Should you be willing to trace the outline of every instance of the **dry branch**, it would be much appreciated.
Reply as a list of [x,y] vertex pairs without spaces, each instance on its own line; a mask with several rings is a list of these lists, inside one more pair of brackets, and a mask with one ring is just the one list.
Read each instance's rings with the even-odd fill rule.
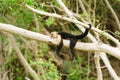
[[120,29],[120,22],[115,12],[111,6],[108,0],[105,0],[106,3],[108,7],[112,13],[115,19],[118,26],[119,31]]
[[106,54],[102,52],[100,52],[100,56],[102,59],[104,63],[108,69],[109,72],[114,79],[115,80],[120,80],[119,78],[113,69],[112,66],[111,66]]
[[[9,32],[15,34],[29,38],[37,40],[48,43],[48,44],[52,44],[57,45],[57,43],[56,39],[53,39],[49,36],[34,32],[20,28],[17,27],[9,24],[6,24],[0,23],[0,30],[3,31]],[[79,50],[90,51],[104,52],[109,54],[119,59],[120,59],[120,53],[119,55],[120,51],[118,48],[112,47],[106,44],[100,43],[85,43],[77,42],[76,46],[74,47]],[[64,45],[65,47],[69,47],[69,40],[64,40]]]
[[19,59],[21,63],[24,67],[27,72],[35,79],[33,80],[40,80],[39,76],[37,74],[30,66],[27,61],[22,54],[18,46],[17,45],[17,44],[13,36],[7,33],[4,34],[6,34],[13,45],[13,47],[15,50]]
[[[74,19],[63,16],[55,13],[50,13],[39,10],[33,8],[26,4],[25,6],[32,11],[42,15],[49,16],[57,18],[71,22],[73,22],[73,23],[81,25],[87,28],[89,27],[87,24]],[[107,37],[111,40],[120,48],[120,42],[112,36],[107,33],[96,28],[92,27],[92,30],[96,31],[97,33],[101,34],[105,33],[104,34],[103,36]],[[58,1],[59,1],[60,0],[58,0]]]
[[[104,53],[99,55],[101,55],[102,60],[103,60],[106,66],[108,66],[108,68],[107,68],[109,71],[111,75],[114,78],[114,80],[119,80],[119,79],[117,75],[113,69],[110,64],[106,64],[109,63],[109,61],[108,59],[107,56],[105,56],[106,54]],[[66,7],[65,4],[62,2],[62,0],[57,0],[58,3],[59,3],[60,6],[64,11],[71,18],[72,17],[72,19],[78,20],[71,14],[71,11]],[[118,48],[120,48],[120,44],[119,41],[107,33],[104,33],[104,36],[109,37],[113,42],[116,43],[116,45],[118,46]],[[88,37],[91,41],[93,41],[94,43],[98,43],[98,41],[95,39],[95,37],[93,37],[91,34],[88,35]],[[96,28],[93,28],[94,32],[96,30],[96,32],[100,33],[100,34],[104,32]],[[98,79],[102,79],[102,76],[99,76],[99,75],[102,75],[102,73],[101,74],[100,73],[98,74]],[[75,23],[78,26],[78,28],[81,26],[78,24]],[[83,31],[83,29],[82,28],[80,28],[81,31]],[[96,24],[93,22],[93,24]],[[97,66],[98,64],[96,64]],[[99,70],[97,69],[97,71]],[[95,3],[96,4],[96,2]],[[95,9],[95,7],[94,8]],[[90,8],[89,8],[90,9]],[[95,16],[94,17],[95,17]],[[94,19],[95,19],[95,18]],[[99,31],[99,32],[98,31]],[[101,53],[101,52],[100,52]],[[100,70],[100,69],[99,69]],[[114,76],[113,76],[114,75]]]
[[[86,23],[81,22],[76,19],[72,14],[71,11],[69,11],[62,1],[63,0],[57,0],[62,9],[66,12],[69,17],[69,19],[72,19],[67,21],[69,21],[75,23],[79,28],[80,29],[83,31],[85,30],[79,26],[82,26],[80,25],[87,27],[85,25]],[[102,55],[101,53],[101,58],[104,59],[103,60],[106,65],[107,67],[108,65],[108,69],[111,75],[115,80],[119,80],[117,75],[114,71],[110,64],[108,59],[107,56],[105,56],[103,55],[107,55],[104,53]],[[104,32],[104,36],[107,37],[113,41],[118,47],[120,50],[120,42],[116,39],[107,33],[96,28],[92,27],[92,30],[96,31],[98,33],[103,34]],[[34,12],[41,14],[40,13],[42,12],[44,11],[37,10],[38,11],[36,12],[36,10],[36,9],[33,8],[29,6],[29,9],[33,11]],[[88,36],[93,42],[98,43],[100,42],[96,42],[98,41],[90,34]],[[65,20],[63,16],[63,18],[58,18],[60,17],[55,16],[57,18]],[[55,13],[48,13],[52,15],[53,14]],[[78,22],[79,23],[74,22],[74,20]],[[46,14],[42,14],[40,15],[44,15]],[[102,57],[104,56],[104,58],[103,58]],[[48,16],[47,14],[46,16]],[[55,17],[53,16],[51,16],[53,17]],[[68,20],[68,17],[67,18]],[[81,24],[82,23],[84,24]]]

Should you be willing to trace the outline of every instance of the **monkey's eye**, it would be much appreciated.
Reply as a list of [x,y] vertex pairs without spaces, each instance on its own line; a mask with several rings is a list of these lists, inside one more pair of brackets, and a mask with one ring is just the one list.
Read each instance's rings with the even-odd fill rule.
[[55,35],[51,34],[51,38],[53,38],[53,36]]

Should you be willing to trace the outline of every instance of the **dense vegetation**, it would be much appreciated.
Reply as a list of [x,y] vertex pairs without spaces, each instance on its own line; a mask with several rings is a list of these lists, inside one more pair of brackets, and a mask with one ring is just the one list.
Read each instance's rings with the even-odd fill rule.
[[[78,52],[77,57],[73,62],[69,60],[70,55],[64,55],[67,57],[62,61],[63,63],[59,66],[57,65],[55,61],[60,59],[56,59],[53,55],[54,52],[55,54],[55,47],[56,46],[45,43],[23,37],[22,36],[14,35],[14,37],[20,50],[25,58],[38,75],[41,80],[61,80],[63,75],[67,76],[67,80],[96,80],[97,78],[96,68],[94,60],[94,54],[89,54],[93,52],[76,51]],[[3,23],[8,23],[31,31],[38,32],[44,34],[49,35],[51,31],[66,31],[75,34],[81,34],[80,30],[79,30],[75,24],[62,20],[52,17],[44,16],[36,13],[32,11],[25,7],[25,4],[27,4],[33,7],[33,8],[47,12],[60,14],[61,15],[66,16],[66,13],[60,7],[57,1],[55,0],[0,0],[0,22]],[[104,0],[63,0],[64,4],[75,14],[78,20],[82,21],[91,22],[93,26],[96,26],[100,24],[99,29],[100,29],[109,33],[119,40],[120,40],[120,29],[114,18],[114,17],[106,4]],[[33,79],[20,62],[13,47],[12,48],[12,44],[7,36],[1,30],[0,35],[0,80],[30,80],[28,79],[33,80]],[[109,0],[109,1],[117,16],[120,21],[120,16],[119,14],[120,10],[119,6],[120,4],[120,0]],[[113,60],[110,61],[116,71],[117,69],[117,73],[120,77],[120,61],[115,58],[111,56],[108,57]],[[101,62],[101,66],[103,66],[103,76],[104,80],[113,80],[106,68],[104,68],[104,66],[103,62]],[[101,40],[105,43],[113,46],[117,46],[111,41],[112,40],[106,39],[102,36],[100,36]],[[79,1],[83,1],[83,3],[86,9],[87,13],[87,15],[81,8]],[[81,40],[81,42],[89,42],[91,41],[87,38]],[[69,52],[68,48],[65,48],[62,52],[63,54]]]

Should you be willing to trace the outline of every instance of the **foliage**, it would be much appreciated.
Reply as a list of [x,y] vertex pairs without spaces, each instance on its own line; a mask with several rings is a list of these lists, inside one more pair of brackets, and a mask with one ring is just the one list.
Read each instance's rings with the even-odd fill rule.
[[34,62],[32,60],[30,63],[33,67],[34,69],[35,67],[35,71],[36,70],[40,73],[38,74],[42,74],[43,75],[39,77],[44,80],[46,80],[44,79],[49,80],[55,79],[53,80],[59,80],[60,76],[59,78],[58,73],[56,66],[52,63],[50,61],[46,61],[42,59],[40,59]]
[[55,23],[53,22],[55,21],[53,17],[49,17],[46,21],[46,25],[49,26]]
[[[8,70],[10,74],[8,74],[10,80],[11,79],[16,80],[14,79],[19,80],[23,80],[25,76],[25,74],[22,74],[24,70],[24,69],[20,63],[17,61],[19,61],[16,55],[15,56],[15,52],[13,52],[13,53],[9,59],[8,60],[6,64],[6,70]],[[18,74],[13,74],[16,73]]]

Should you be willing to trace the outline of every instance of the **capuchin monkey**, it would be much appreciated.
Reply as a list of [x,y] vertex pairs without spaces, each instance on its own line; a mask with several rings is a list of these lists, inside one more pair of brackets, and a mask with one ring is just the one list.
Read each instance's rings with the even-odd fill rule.
[[60,44],[57,45],[56,52],[58,56],[61,56],[59,53],[63,46],[63,39],[69,39],[70,41],[70,50],[72,54],[72,61],[75,57],[75,55],[76,53],[74,49],[75,46],[77,41],[80,39],[81,39],[87,36],[88,33],[91,28],[91,24],[87,24],[89,25],[89,28],[86,28],[85,32],[84,33],[79,35],[75,35],[65,32],[54,32],[56,31],[52,32],[51,33],[51,38],[56,38],[58,43]]

